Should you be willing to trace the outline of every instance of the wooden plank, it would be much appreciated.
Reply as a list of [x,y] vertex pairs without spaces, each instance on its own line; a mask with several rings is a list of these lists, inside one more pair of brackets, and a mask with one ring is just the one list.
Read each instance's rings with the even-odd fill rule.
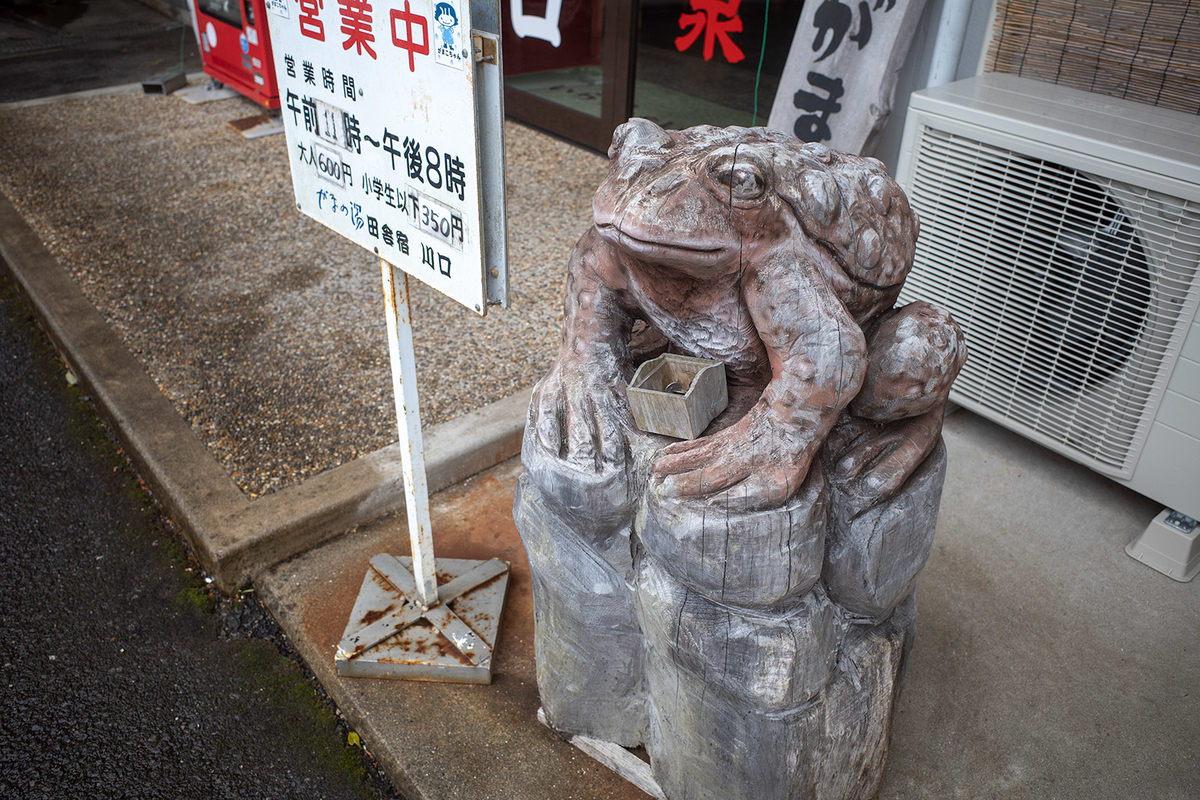
[[[574,736],[569,740],[570,744],[617,774],[639,789],[657,800],[666,800],[665,796],[653,776],[650,765],[620,745],[583,736]],[[537,720],[545,726],[550,727],[543,711],[540,707],[537,713]]]
[[926,0],[897,0],[893,3],[805,3],[774,100],[768,124],[769,128],[793,133],[806,142],[820,142],[840,151],[869,155],[891,111],[896,81],[924,7]]

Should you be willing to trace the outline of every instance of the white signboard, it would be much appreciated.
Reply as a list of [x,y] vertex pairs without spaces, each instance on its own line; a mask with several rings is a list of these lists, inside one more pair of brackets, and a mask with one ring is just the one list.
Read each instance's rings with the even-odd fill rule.
[[506,303],[501,125],[498,47],[489,47],[490,63],[476,61],[469,0],[272,0],[266,6],[297,206],[301,211],[481,315],[489,305]]

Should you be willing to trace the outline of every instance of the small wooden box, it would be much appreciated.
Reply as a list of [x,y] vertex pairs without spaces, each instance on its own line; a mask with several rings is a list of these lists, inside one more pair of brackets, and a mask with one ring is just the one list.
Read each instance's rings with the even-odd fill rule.
[[704,431],[713,419],[728,406],[728,396],[724,364],[718,361],[671,354],[664,354],[639,365],[627,392],[632,413],[639,428],[645,431],[683,439],[694,439]]

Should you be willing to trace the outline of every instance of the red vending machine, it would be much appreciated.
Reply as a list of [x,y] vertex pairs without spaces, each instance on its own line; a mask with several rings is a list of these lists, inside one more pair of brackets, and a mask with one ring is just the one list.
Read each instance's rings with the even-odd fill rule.
[[265,14],[265,0],[193,0],[204,70],[206,74],[269,109],[280,109],[280,104]]

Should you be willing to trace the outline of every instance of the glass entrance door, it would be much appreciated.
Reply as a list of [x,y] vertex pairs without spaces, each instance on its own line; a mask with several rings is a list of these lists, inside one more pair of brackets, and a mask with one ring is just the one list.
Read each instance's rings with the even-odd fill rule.
[[632,115],[650,119],[665,128],[678,129],[699,124],[765,126],[803,4],[792,0],[641,0],[637,46],[637,79],[633,95]]
[[802,0],[502,0],[506,112],[514,117],[602,152],[608,147],[613,129],[631,116],[645,117],[667,128],[677,129],[699,124],[765,126],[803,5]]
[[630,99],[632,38],[631,31],[636,0],[501,0],[503,27],[503,59],[506,112],[516,118],[599,150],[606,151],[613,129],[628,118]]

